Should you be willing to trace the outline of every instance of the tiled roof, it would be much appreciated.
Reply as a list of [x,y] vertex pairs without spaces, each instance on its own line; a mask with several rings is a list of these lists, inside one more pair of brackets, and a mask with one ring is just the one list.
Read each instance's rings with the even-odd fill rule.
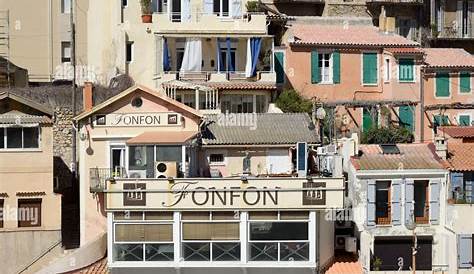
[[67,274],[108,274],[109,272],[107,265],[107,258],[104,258],[82,269],[70,272],[67,272]]
[[441,127],[438,129],[453,138],[469,138],[474,137],[474,126],[451,126],[447,127]]
[[443,166],[439,157],[434,153],[434,146],[432,143],[426,144],[398,144],[397,146],[400,152],[399,154],[383,154],[379,145],[360,145],[360,156],[356,156],[352,157],[351,162],[357,170],[396,170],[403,169],[407,170],[412,169],[443,169]]
[[131,145],[132,144],[179,144],[184,143],[194,137],[199,132],[191,131],[183,131],[177,132],[173,131],[169,132],[159,131],[161,132],[145,132],[137,136],[127,140],[127,144]]
[[474,143],[448,143],[448,159],[446,160],[447,168],[454,171],[474,171]]
[[[262,114],[256,114],[256,119],[255,127],[249,126],[232,126],[231,116],[227,116],[230,119],[223,119],[225,116],[211,115],[205,117],[208,122],[207,128],[203,131],[203,145],[292,145],[298,142],[318,143],[318,138],[314,127],[308,114],[304,113],[266,113]],[[240,121],[245,118],[236,113],[236,121]],[[251,116],[246,118],[255,119]]]
[[[221,90],[276,90],[276,84],[272,82],[263,82],[241,81],[230,81],[228,82],[192,82],[192,84],[204,86]],[[191,85],[181,85],[176,81],[172,81],[170,82],[166,82],[162,84],[163,89],[164,88],[192,89]]]
[[291,27],[291,30],[295,41],[290,44],[295,45],[319,45],[323,46],[327,45],[334,46],[366,46],[389,47],[402,47],[400,46],[415,47],[419,45],[419,44],[396,34],[387,34],[379,31],[378,27],[368,26],[359,26],[325,25],[296,24]]
[[0,114],[0,124],[52,124],[52,120],[49,117],[45,116],[31,115],[27,114],[14,110],[11,111],[6,113]]
[[395,55],[402,54],[412,54],[423,55],[424,53],[422,49],[418,48],[411,48],[404,47],[400,47],[396,48],[388,48],[384,50]]
[[37,191],[39,192],[18,192],[17,191],[16,196],[21,197],[29,197],[38,196],[42,196],[46,195],[46,192],[42,191]]
[[428,67],[465,67],[474,68],[474,57],[469,53],[463,49],[457,48],[423,48],[426,55],[426,59],[425,61]]

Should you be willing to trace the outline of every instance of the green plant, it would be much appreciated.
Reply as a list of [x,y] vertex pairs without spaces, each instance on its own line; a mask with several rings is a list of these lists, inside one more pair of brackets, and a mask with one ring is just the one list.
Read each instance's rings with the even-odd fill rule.
[[152,0],[140,0],[142,14],[145,15],[153,14],[152,13]]
[[387,127],[373,127],[366,131],[362,133],[361,143],[366,144],[386,144],[407,143],[412,143],[414,138],[412,133],[409,129],[402,127],[398,127],[391,126]]
[[431,23],[431,33],[433,37],[437,38],[439,34],[438,28],[437,24],[433,23],[432,25]]
[[260,10],[259,2],[257,1],[248,1],[246,4],[246,8],[248,12],[259,12]]
[[376,257],[374,261],[373,260],[373,265],[374,271],[380,271],[380,267],[381,267],[383,262],[382,261],[379,257]]
[[279,96],[276,101],[276,105],[284,112],[297,113],[305,112],[306,113],[311,113],[312,109],[312,103],[310,100],[306,99],[301,96],[294,90],[284,90]]

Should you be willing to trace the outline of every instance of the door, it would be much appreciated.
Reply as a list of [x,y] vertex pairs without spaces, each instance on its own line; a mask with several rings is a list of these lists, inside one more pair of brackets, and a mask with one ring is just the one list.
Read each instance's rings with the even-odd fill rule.
[[125,146],[112,146],[111,148],[110,157],[111,161],[110,165],[112,174],[110,174],[114,177],[121,177],[124,175],[125,169]]

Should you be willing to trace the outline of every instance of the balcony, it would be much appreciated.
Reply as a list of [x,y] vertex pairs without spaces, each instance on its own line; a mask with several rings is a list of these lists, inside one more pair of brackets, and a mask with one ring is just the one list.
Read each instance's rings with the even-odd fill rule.
[[373,4],[402,4],[417,5],[421,5],[425,2],[422,0],[366,0],[366,3]]
[[127,178],[126,170],[122,167],[113,169],[111,168],[90,168],[89,172],[90,174],[89,178],[90,180],[90,192],[94,193],[105,192],[107,182],[115,180],[121,178]]
[[473,29],[464,31],[460,30],[456,27],[456,24],[454,24],[450,26],[444,26],[444,27],[441,32],[440,32],[436,30],[432,30],[431,37],[433,39],[446,39],[455,40],[474,39],[474,31]]
[[153,32],[161,34],[193,34],[197,35],[214,34],[248,34],[263,35],[267,34],[266,15],[262,13],[246,13],[240,16],[222,16],[218,14],[208,14],[201,12],[191,12],[188,18],[184,19],[183,13],[153,13]]

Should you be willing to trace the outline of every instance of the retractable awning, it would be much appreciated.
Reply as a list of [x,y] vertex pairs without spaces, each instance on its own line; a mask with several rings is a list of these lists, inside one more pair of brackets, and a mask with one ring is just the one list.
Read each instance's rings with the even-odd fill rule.
[[137,136],[132,138],[127,141],[127,145],[160,144],[181,144],[185,143],[190,140],[195,136],[196,136],[198,132],[192,131],[177,131],[179,132],[173,131],[168,132],[158,131],[152,132],[145,132]]

